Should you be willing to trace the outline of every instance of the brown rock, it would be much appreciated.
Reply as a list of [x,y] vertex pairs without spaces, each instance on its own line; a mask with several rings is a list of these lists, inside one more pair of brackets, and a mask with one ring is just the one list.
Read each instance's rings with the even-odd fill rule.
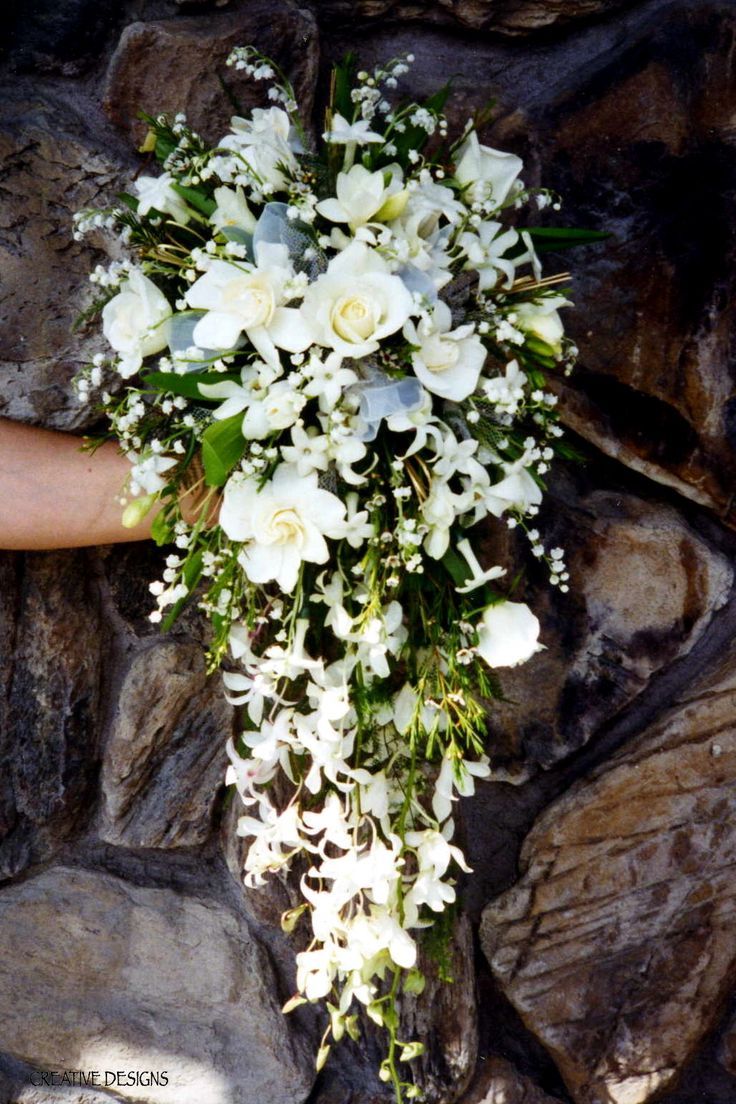
[[502,686],[511,704],[495,703],[490,718],[491,748],[497,768],[507,768],[509,781],[523,780],[534,763],[547,767],[586,742],[601,724],[644,691],[654,674],[692,650],[729,594],[734,573],[726,558],[712,548],[669,507],[647,503],[633,496],[602,490],[582,492],[558,479],[552,524],[543,532],[548,548],[558,542],[569,549],[570,594],[564,596],[545,584],[529,599],[542,620],[541,638],[546,649],[522,667],[503,671]]
[[472,1077],[478,1054],[478,1033],[473,941],[471,927],[467,917],[460,915],[449,933],[449,942],[438,956],[433,956],[421,946],[417,965],[426,978],[425,990],[418,996],[407,995],[402,999],[401,1023],[403,1039],[423,1041],[426,1053],[411,1062],[410,1067],[415,1083],[419,1085],[428,1104],[449,1104],[460,1097]]
[[[95,773],[101,669],[100,660],[100,618],[95,591],[88,585],[85,552],[58,552],[3,559],[10,590],[4,594],[0,634],[8,650],[3,652],[4,695],[0,684],[0,759],[3,765],[0,789],[0,871],[6,876],[22,869],[29,861],[44,858],[64,843],[89,814]],[[13,579],[13,558],[19,574]]]
[[614,0],[504,0],[492,4],[485,0],[391,0],[358,0],[357,4],[346,0],[317,0],[317,7],[322,23],[331,27],[337,22],[350,22],[358,16],[368,20],[388,17],[394,20],[422,21],[504,33],[510,35],[523,34],[553,25],[579,21],[609,12],[627,2]]
[[573,429],[614,458],[720,513],[729,514],[736,470],[734,423],[736,405],[729,365],[736,269],[731,196],[736,181],[731,154],[731,117],[722,90],[734,80],[729,44],[736,29],[733,7],[716,5],[662,10],[654,23],[623,37],[617,58],[601,54],[602,68],[556,98],[537,134],[544,176],[565,195],[565,218],[614,232],[615,238],[587,254],[571,254],[574,269],[582,261],[581,278],[575,281],[575,300],[580,310],[568,317],[581,349],[581,368],[562,388],[564,418]]
[[122,154],[96,118],[91,103],[71,107],[59,98],[55,102],[21,85],[18,89],[4,88],[0,113],[0,184],[4,193],[0,214],[0,326],[4,335],[0,363],[0,415],[62,428],[86,426],[97,417],[91,406],[80,406],[70,386],[71,377],[104,345],[100,334],[72,334],[71,329],[76,317],[96,297],[86,278],[95,264],[109,260],[88,245],[72,239],[72,214],[83,207],[109,206],[122,183],[124,150]]
[[499,1056],[494,1056],[481,1061],[470,1090],[461,1099],[459,1104],[560,1104],[559,1100],[551,1097],[515,1068],[510,1062]]
[[182,847],[204,842],[212,831],[213,813],[224,778],[226,761],[225,744],[232,731],[233,710],[225,700],[220,676],[206,677],[201,646],[170,641],[155,644],[136,654],[120,688],[117,708],[103,758],[101,780],[103,799],[101,838],[112,843],[136,847]]
[[[136,117],[140,109],[152,114],[184,112],[193,128],[214,143],[228,130],[230,116],[266,103],[264,86],[225,66],[226,57],[235,46],[255,45],[279,64],[293,83],[304,119],[310,121],[318,63],[318,45],[315,21],[309,12],[282,0],[257,0],[228,9],[225,13],[128,24],[108,68],[104,98],[105,111],[138,145],[147,127]],[[225,81],[230,98],[219,80]]]
[[736,662],[732,651],[719,670],[693,687],[669,714],[547,809],[523,844],[520,881],[485,909],[481,932],[482,944],[497,980],[530,1029],[551,1052],[576,1104],[643,1104],[670,1083],[717,1021],[733,981],[736,953],[732,932],[736,910],[736,800]]
[[718,1051],[718,1060],[725,1070],[736,1077],[736,1016],[733,1016],[728,1024],[721,1039]]
[[[171,890],[134,885],[108,875],[71,868],[57,868],[0,891],[0,977],[2,981],[3,1045],[7,1052],[38,1069],[117,1070],[142,1074],[137,1085],[115,1083],[114,1097],[142,1104],[180,1104],[185,1100],[205,1104],[297,1104],[307,1096],[314,1075],[307,1057],[294,1045],[275,998],[273,976],[266,955],[252,939],[240,917],[221,902],[185,897]],[[150,1084],[150,1072],[167,1074],[168,1083]]]

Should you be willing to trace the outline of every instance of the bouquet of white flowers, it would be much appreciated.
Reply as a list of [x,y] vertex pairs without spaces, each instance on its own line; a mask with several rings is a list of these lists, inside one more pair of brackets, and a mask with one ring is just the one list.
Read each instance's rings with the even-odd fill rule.
[[[484,745],[489,702],[499,693],[494,669],[523,663],[538,650],[538,621],[526,605],[509,599],[502,567],[482,565],[468,535],[483,518],[523,530],[556,587],[568,589],[563,550],[546,548],[534,526],[550,461],[562,445],[547,373],[570,370],[576,349],[562,336],[563,274],[543,278],[537,254],[603,235],[511,225],[525,204],[558,206],[550,192],[524,188],[519,157],[481,145],[474,120],[451,142],[443,110],[446,88],[423,104],[388,102],[411,57],[357,75],[351,58],[335,69],[322,141],[310,141],[285,74],[251,47],[235,50],[228,63],[267,83],[272,106],[232,120],[232,130],[211,149],[179,117],[152,119],[144,148],[163,164],[160,176],[140,176],[116,209],[79,213],[76,234],[104,225],[118,233],[129,257],[91,275],[103,292],[94,307],[114,356],[96,358],[76,380],[82,400],[103,386],[102,403],[131,468],[124,517],[131,526],[156,507],[153,531],[158,544],[173,543],[150,619],[168,627],[195,591],[212,624],[209,664],[221,666],[229,701],[244,708],[244,732],[228,745],[229,775],[245,808],[237,830],[250,840],[244,879],[252,887],[301,858],[303,904],[282,918],[287,930],[303,924],[311,941],[297,956],[297,993],[287,1006],[325,1000],[329,1016],[316,1064],[323,1064],[333,1040],[356,1035],[358,1006],[388,1033],[388,1052],[379,1075],[394,1086],[397,1102],[420,1094],[400,1065],[421,1053],[422,1042],[399,1040],[400,991],[421,991],[416,939],[455,899],[453,871],[469,869],[452,839],[454,802],[490,772]],[[197,508],[182,513],[182,498],[195,494]]]

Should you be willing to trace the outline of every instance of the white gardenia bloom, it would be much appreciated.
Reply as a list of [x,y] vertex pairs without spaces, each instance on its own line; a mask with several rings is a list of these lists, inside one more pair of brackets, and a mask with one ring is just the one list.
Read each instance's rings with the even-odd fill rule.
[[361,145],[375,143],[383,143],[384,139],[381,135],[370,130],[370,124],[365,120],[349,123],[340,113],[335,113],[332,119],[330,130],[324,132],[323,138],[326,142],[337,144],[355,143]]
[[301,353],[312,343],[312,336],[299,309],[283,306],[288,284],[293,275],[285,246],[260,242],[256,249],[256,266],[243,262],[214,260],[206,273],[189,288],[185,297],[189,306],[207,311],[194,328],[193,339],[198,347],[210,349],[232,349],[243,332],[267,364],[279,365],[278,349]]
[[478,633],[478,653],[490,667],[508,667],[520,665],[532,657],[541,647],[538,640],[540,627],[538,620],[526,604],[508,601],[502,601],[486,608],[483,614]]
[[413,297],[399,277],[392,274],[386,261],[363,242],[355,241],[330,262],[327,271],[307,288],[301,310],[304,324],[310,326],[316,343],[334,350],[343,357],[360,358],[377,350],[382,339],[400,329],[415,309]]
[[166,172],[157,177],[141,176],[135,182],[135,187],[139,195],[138,208],[138,214],[144,215],[153,209],[163,214],[168,214],[176,221],[182,224],[187,224],[191,218],[191,214],[184,199],[173,188],[174,179],[170,173]]
[[338,173],[336,184],[336,196],[321,201],[316,204],[316,209],[324,218],[337,223],[346,223],[353,232],[370,221],[385,221],[399,217],[409,197],[409,193],[404,190],[401,171],[398,165],[391,170],[370,171],[360,164],[356,164],[347,171]]
[[168,327],[165,322],[172,314],[172,310],[166,298],[156,285],[138,269],[133,269],[117,294],[102,309],[103,333],[110,345],[120,356],[119,372],[125,379],[138,372],[144,357],[162,351],[168,343]]
[[224,186],[215,189],[214,196],[217,205],[209,219],[210,223],[218,230],[225,228],[237,228],[252,234],[256,225],[256,220],[247,203],[242,187],[235,189]]
[[257,482],[238,473],[230,477],[225,487],[219,520],[223,530],[232,540],[247,542],[239,557],[239,561],[249,579],[258,584],[275,580],[283,592],[290,593],[296,584],[302,562],[326,563],[330,556],[325,537],[340,539],[344,534],[345,505],[334,495],[319,488],[316,473],[302,477],[291,464],[282,464],[277,467],[272,479],[260,491]]
[[514,324],[518,329],[539,339],[549,346],[557,356],[561,353],[564,328],[557,308],[568,305],[568,301],[563,295],[554,295],[534,301],[522,303],[515,307],[514,312],[515,317]]
[[511,287],[515,279],[516,262],[505,255],[515,246],[518,240],[518,233],[512,229],[504,229],[501,223],[494,221],[484,221],[477,228],[475,233],[465,232],[460,235],[459,243],[468,259],[464,269],[477,271],[479,278],[478,287],[480,291],[495,287],[501,277],[505,277],[501,282],[501,287]]
[[503,151],[499,151],[481,144],[478,139],[477,133],[473,130],[468,136],[458,152],[455,177],[460,184],[468,187],[468,198],[472,201],[482,202],[489,198],[495,208],[501,206],[520,189],[521,185],[516,179],[523,168],[523,162],[517,155]]
[[449,306],[444,301],[438,301],[432,313],[431,323],[421,321],[417,324],[410,320],[404,325],[403,333],[409,343],[415,347],[412,356],[412,366],[417,377],[428,390],[441,397],[457,402],[466,398],[475,391],[486,356],[486,351],[480,338],[476,335],[472,324],[465,324],[452,331],[452,315]]

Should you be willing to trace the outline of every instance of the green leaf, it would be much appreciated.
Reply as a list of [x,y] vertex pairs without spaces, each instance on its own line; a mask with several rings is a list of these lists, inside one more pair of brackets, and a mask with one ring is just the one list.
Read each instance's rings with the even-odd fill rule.
[[532,239],[538,253],[568,249],[580,245],[595,243],[609,238],[613,236],[610,232],[598,231],[579,228],[530,227],[525,229]]
[[189,599],[192,592],[201,578],[203,553],[200,549],[192,555],[183,568],[183,580],[187,587],[189,592],[172,606],[162,623],[162,631],[167,631],[172,627],[183,607]]
[[171,184],[172,189],[194,208],[209,218],[217,206],[216,202],[207,196],[200,190],[182,185],[175,182]]
[[161,510],[155,517],[151,527],[151,535],[156,544],[160,547],[172,542],[174,535],[173,527],[167,516],[166,510]]
[[446,570],[456,585],[463,585],[467,582],[471,575],[470,570],[465,560],[450,546],[440,562]]
[[352,102],[351,94],[356,68],[356,55],[352,52],[348,52],[342,61],[334,66],[334,81],[331,107],[334,113],[341,114],[347,121],[352,121],[357,111],[357,105]]
[[154,371],[142,376],[143,384],[161,392],[171,393],[204,402],[208,401],[219,402],[220,400],[209,400],[199,391],[199,384],[214,384],[228,381],[237,383],[240,379],[239,375],[214,372],[209,373],[194,371],[181,375],[177,373],[159,372]]
[[118,193],[117,198],[126,206],[135,213],[137,213],[139,203],[138,199],[129,193],[123,192],[122,193]]
[[242,433],[243,413],[212,423],[205,431],[202,437],[202,458],[205,471],[205,481],[210,486],[221,486],[225,483],[230,472],[244,454],[246,443]]

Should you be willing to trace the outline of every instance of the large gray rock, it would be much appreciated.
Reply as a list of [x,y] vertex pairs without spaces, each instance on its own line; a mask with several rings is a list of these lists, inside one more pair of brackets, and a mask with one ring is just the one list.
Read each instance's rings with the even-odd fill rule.
[[102,873],[59,867],[0,891],[0,1000],[3,1047],[10,1054],[41,1070],[100,1070],[104,1087],[106,1071],[123,1071],[132,1083],[107,1085],[115,1098],[143,1104],[254,1104],[296,1104],[307,1097],[313,1076],[310,1060],[293,1042],[274,993],[274,977],[266,955],[251,938],[242,917],[219,901],[184,897],[171,890],[139,886]]
[[497,980],[529,1028],[549,1048],[576,1104],[644,1104],[670,1083],[717,1022],[733,981],[736,958],[733,930],[736,911],[736,666],[733,650],[718,671],[689,689],[668,716],[563,795],[539,819],[523,846],[520,881],[488,906],[482,921],[481,941]]
[[72,240],[72,214],[83,207],[108,207],[131,169],[125,167],[126,151],[117,146],[89,102],[55,98],[21,84],[18,88],[5,86],[0,107],[0,155],[3,197],[0,207],[0,327],[4,335],[0,358],[0,415],[61,428],[72,428],[91,424],[97,417],[91,406],[80,406],[70,385],[71,378],[104,344],[98,332],[72,334],[74,319],[99,295],[86,280],[94,266],[109,259],[90,244]]
[[99,731],[98,718],[101,676],[100,648],[101,620],[96,593],[88,577],[85,552],[58,552],[2,557],[0,615],[3,678],[0,682],[0,755],[3,765],[0,787],[0,872],[6,877],[22,870],[31,861],[47,857],[85,824],[92,804]]
[[167,641],[157,642],[136,654],[119,690],[118,703],[103,758],[101,780],[103,799],[100,836],[108,842],[137,847],[181,847],[203,843],[213,831],[214,811],[224,778],[226,762],[225,743],[232,732],[233,710],[225,700],[220,676],[207,677],[200,645]]
[[527,597],[542,620],[541,638],[546,649],[520,668],[503,671],[502,685],[509,702],[494,703],[490,718],[490,749],[500,777],[521,782],[537,764],[546,768],[586,742],[606,722],[648,688],[653,676],[693,650],[729,596],[734,574],[728,559],[714,549],[670,507],[654,505],[632,495],[602,490],[587,491],[558,479],[549,527],[539,523],[549,547],[561,543],[569,552],[570,592],[566,597],[544,584]]
[[532,1080],[521,1073],[508,1061],[495,1054],[480,1063],[470,1090],[461,1099],[459,1104],[560,1104],[559,1098],[553,1098],[536,1085]]
[[278,62],[293,84],[304,120],[310,121],[317,75],[318,45],[315,21],[311,13],[284,0],[257,0],[229,8],[227,12],[128,24],[109,65],[103,103],[109,117],[125,130],[132,142],[139,143],[147,127],[136,117],[141,109],[152,115],[184,112],[193,128],[214,144],[227,131],[231,115],[266,105],[264,86],[225,64],[227,56],[235,46],[254,45]]
[[604,15],[624,5],[627,0],[502,0],[492,3],[487,0],[356,0],[316,0],[318,13],[326,26],[331,27],[336,23],[350,26],[358,16],[365,22],[383,17],[398,20],[431,22],[511,35],[524,34],[553,25],[579,21],[596,16]]

